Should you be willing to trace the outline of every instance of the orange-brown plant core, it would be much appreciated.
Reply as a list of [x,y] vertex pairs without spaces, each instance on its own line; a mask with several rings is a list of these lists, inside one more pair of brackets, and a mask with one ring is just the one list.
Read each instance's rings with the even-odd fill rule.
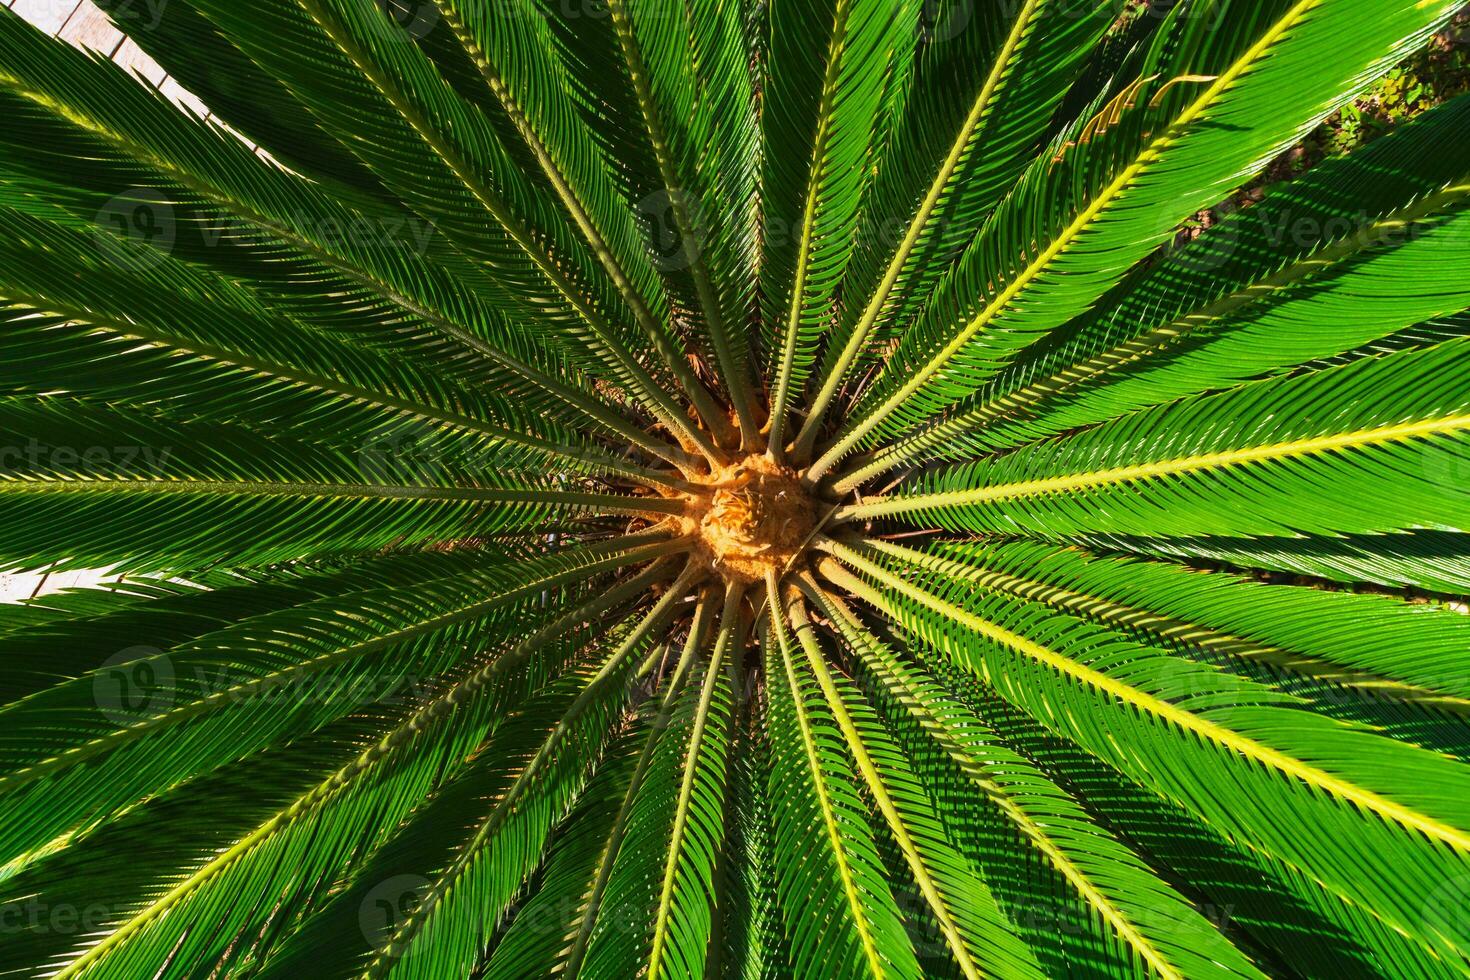
[[768,569],[780,573],[793,566],[808,541],[814,524],[814,503],[796,473],[759,453],[713,471],[706,484],[690,496],[689,530],[699,538],[699,549],[713,570],[727,580],[747,583],[763,579]]

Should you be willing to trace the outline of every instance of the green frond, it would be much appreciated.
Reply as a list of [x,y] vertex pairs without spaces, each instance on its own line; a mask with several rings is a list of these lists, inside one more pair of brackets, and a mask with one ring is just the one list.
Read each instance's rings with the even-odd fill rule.
[[[1095,620],[1146,633],[1230,663],[1247,662],[1268,667],[1297,693],[1309,692],[1308,678],[1333,686],[1319,691],[1320,709],[1331,713],[1346,687],[1364,701],[1401,703],[1404,707],[1463,719],[1470,708],[1470,690],[1454,662],[1454,651],[1463,649],[1470,620],[1443,607],[1406,605],[1388,598],[1253,582],[1227,573],[1191,574],[1175,567],[1018,542],[990,546],[958,545],[943,549],[974,570],[949,562],[946,572],[970,576],[977,585],[1047,603]],[[1465,733],[1448,733],[1458,742]]]
[[[1010,832],[981,853],[995,861],[1017,837],[1036,850],[1060,879],[1062,887],[1082,901],[1087,921],[1098,920],[1112,933],[1117,945],[1106,951],[1110,958],[1142,961],[1160,977],[1261,976],[1188,902],[1146,866],[1146,862],[1096,822],[1069,792],[1011,748],[919,665],[903,663],[865,628],[842,602],[815,588],[811,593],[862,659],[882,693],[890,724],[902,732],[906,727],[897,713],[906,712],[917,727],[905,742],[918,747],[930,738],[1000,814]],[[828,577],[874,604],[883,599],[836,565],[822,570]],[[950,830],[959,839],[982,835],[984,823],[969,824],[956,814]],[[1034,912],[1044,899],[1034,895],[1017,895],[1020,912]],[[1042,948],[1050,938],[1039,934],[1031,941]],[[943,785],[943,777],[926,773],[933,783]],[[1001,877],[997,887],[1015,887]]]
[[614,932],[613,916],[602,917],[605,909],[614,914],[628,899],[627,890],[642,896],[644,907],[649,907],[654,875],[648,867],[642,877],[617,872],[640,859],[636,851],[623,852],[623,844],[629,832],[636,832],[645,821],[660,819],[659,805],[670,796],[669,780],[675,772],[669,758],[659,756],[660,748],[666,753],[670,750],[665,736],[674,722],[674,713],[684,693],[695,658],[706,643],[713,602],[706,593],[697,606],[676,667],[663,692],[639,757],[638,767],[621,800],[611,828],[596,857],[595,874],[576,907],[576,919],[565,954],[564,973],[578,976],[596,938],[601,948],[614,956],[626,955],[627,947],[618,941],[606,938]]
[[[454,772],[445,765],[479,764],[501,774],[507,793],[534,777],[531,770],[546,748],[545,724],[552,721],[557,734],[572,717],[607,709],[588,694],[610,668],[625,668],[629,653],[650,621],[646,618],[609,652],[605,648],[558,677],[552,661],[536,658],[531,676],[510,674],[511,688],[472,701],[474,712],[455,712],[452,708],[476,687],[505,684],[496,660],[419,709],[418,716],[359,756],[346,771],[348,778],[332,777],[116,929],[68,968],[68,974],[79,976],[120,969],[128,962],[148,962],[162,948],[187,958],[217,955],[221,937],[181,934],[176,916],[164,915],[182,904],[227,902],[231,878],[281,872],[281,858],[326,829],[316,824],[346,820],[359,823],[358,833],[347,835],[366,845],[374,828],[380,841],[397,829],[398,819],[381,811],[384,800],[373,798],[371,783],[386,778],[418,778],[420,789],[395,792],[390,799],[400,812]],[[546,688],[507,723],[507,745],[478,745],[498,719],[490,712],[511,709],[537,690],[526,683],[539,674]],[[371,937],[381,943],[367,969],[387,958],[403,962],[394,931],[386,937]],[[522,666],[530,654],[542,654],[543,636],[508,650],[511,668]],[[528,832],[547,812],[538,808],[511,822],[512,831]],[[552,635],[578,623],[582,610],[574,610],[577,618],[552,626]],[[476,789],[468,800],[483,808],[483,798]],[[514,881],[499,877],[496,888],[514,887]],[[559,791],[566,792],[568,774],[563,776]],[[437,892],[432,890],[422,897],[426,905]],[[332,856],[318,849],[316,861]],[[669,605],[661,603],[652,615]]]
[[1458,532],[1416,531],[1390,535],[1305,536],[1294,538],[1253,538],[1222,536],[1200,536],[1187,539],[1138,538],[1108,535],[1082,537],[1080,543],[1107,550],[1225,567],[1254,574],[1279,573],[1304,577],[1338,587],[1359,582],[1395,589],[1415,589],[1448,595],[1463,595],[1470,589],[1470,537]]
[[[1273,192],[1264,202],[1234,213],[1148,271],[1112,304],[1088,313],[1052,348],[1007,370],[943,422],[893,445],[840,485],[856,485],[919,455],[953,458],[1001,450],[1200,391],[1218,388],[1361,347],[1444,313],[1457,313],[1468,304],[1453,271],[1460,266],[1459,209],[1469,188],[1470,148],[1462,143],[1470,100],[1460,99],[1429,112],[1361,152],[1328,162]],[[1403,283],[1423,281],[1411,299],[1403,295]]]
[[1168,537],[1231,533],[1288,536],[1331,533],[1381,534],[1424,527],[1450,530],[1466,525],[1464,489],[1452,480],[1433,479],[1462,467],[1470,418],[1461,375],[1470,345],[1454,339],[1428,349],[1406,351],[1302,376],[1266,380],[1136,413],[1083,432],[979,463],[941,469],[922,479],[923,492],[850,506],[839,512],[839,520],[928,514],[941,526],[957,530],[1034,533],[1052,538],[1086,531]]
[[[151,576],[128,576],[115,583],[54,593],[7,609],[0,643],[14,668],[4,680],[3,704],[8,705],[57,685],[112,667],[125,667],[133,658],[169,649],[242,619],[297,606],[308,601],[351,594],[401,581],[407,586],[480,561],[510,560],[524,555],[520,549],[484,545],[465,549],[469,554],[446,564],[447,556],[439,553],[403,551],[366,560],[306,563],[288,568],[230,569],[192,573],[189,581]],[[133,637],[141,640],[118,659],[118,637]]]
[[[950,691],[1034,764],[1062,774],[1091,811],[1140,851],[1181,878],[1198,913],[1213,928],[1227,935],[1232,945],[1249,952],[1268,974],[1297,971],[1311,975],[1374,973],[1409,976],[1434,976],[1443,964],[1427,960],[1412,940],[1387,925],[1376,913],[1326,891],[1317,880],[1225,835],[1144,787],[1137,786],[1081,748],[1057,738],[963,669],[937,661],[929,665]],[[1056,920],[1042,917],[1043,929]]]
[[769,151],[761,189],[767,222],[762,301],[771,334],[769,371],[773,384],[770,440],[774,454],[782,453],[788,409],[810,372],[820,334],[831,317],[833,300],[851,257],[860,204],[872,170],[871,149],[893,123],[892,97],[885,87],[908,79],[914,54],[915,25],[920,5],[912,0],[825,0],[817,5],[794,0],[776,0],[766,7],[771,44],[765,89],[764,140]]
[[267,74],[218,32],[193,6],[186,2],[139,8],[125,0],[99,0],[98,5],[123,31],[216,117],[295,171],[317,179],[334,181],[359,193],[384,195],[381,186],[346,147],[323,130],[277,79]]
[[[44,566],[47,547],[63,547],[65,557],[53,560],[76,567],[116,566],[134,570],[184,570],[231,560],[240,565],[285,561],[304,550],[326,553],[419,544],[431,539],[481,536],[544,526],[553,514],[681,515],[684,505],[670,498],[609,495],[554,488],[545,477],[521,476],[494,455],[478,460],[473,470],[458,473],[453,456],[435,462],[311,444],[226,423],[161,422],[146,416],[54,400],[0,405],[0,415],[13,430],[32,433],[33,443],[8,450],[7,473],[0,481],[1,555],[13,565]],[[142,526],[155,529],[148,547],[137,534]]]
[[[738,719],[731,754],[730,814],[722,874],[724,886],[718,906],[717,943],[711,955],[716,957],[717,975],[735,980],[769,980],[786,976],[788,955],[777,908],[772,819],[772,805],[766,778],[772,751],[760,726],[759,695],[746,689],[745,717]],[[747,686],[757,682],[757,674],[751,672],[741,679]]]
[[[635,356],[645,344],[600,311],[621,306],[603,272],[557,217],[556,202],[511,165],[497,136],[481,112],[451,88],[429,58],[384,23],[381,8],[355,0],[314,0],[301,4],[285,0],[246,7],[200,0],[195,5],[262,67],[274,71],[325,126],[336,131],[409,207],[445,234],[469,259],[485,265],[505,288],[529,302],[524,311],[544,316],[557,310],[581,330],[621,383],[626,383],[666,423],[688,438],[696,438],[674,401]],[[344,88],[362,96],[351,119],[332,110]],[[299,42],[291,51],[268,41],[284,33]]]
[[774,850],[777,891],[795,977],[919,977],[919,966],[892,893],[881,872],[878,854],[856,787],[857,774],[844,749],[840,730],[808,669],[802,670],[786,625],[783,597],[773,593],[767,596],[768,634],[762,643],[767,677],[771,680],[766,721],[773,755],[770,790],[775,828]]
[[520,578],[502,569],[499,593],[485,599],[483,591],[500,583],[466,576],[404,578],[417,592],[411,599],[384,588],[319,599],[246,619],[163,650],[147,647],[5,707],[9,736],[0,781],[8,793],[3,854],[8,866],[24,865],[58,841],[82,832],[99,819],[292,732],[311,731],[408,678],[433,677],[455,666],[490,635],[529,615],[549,589],[646,556],[633,553],[580,564],[566,559],[529,565]]
[[[727,594],[713,643],[703,628],[692,628],[674,679],[682,686],[676,691],[672,686],[663,698],[647,743],[643,778],[628,797],[602,861],[595,903],[583,910],[565,970],[570,975],[615,976],[641,973],[683,976],[701,976],[714,906],[712,887],[714,854],[721,844],[732,689],[728,657],[737,638],[740,592]],[[716,600],[707,595],[703,603],[711,608]]]
[[[809,453],[820,431],[824,411],[875,334],[886,339],[910,316],[1020,173],[1034,144],[1049,134],[1053,114],[1086,53],[1108,27],[1112,7],[1102,2],[1091,7],[1059,0],[1032,0],[1015,8],[976,11],[963,2],[938,6],[931,37],[921,54],[905,117],[893,139],[893,157],[884,161],[863,208],[860,241],[870,248],[859,253],[843,284],[846,312],[830,333],[820,375],[824,382],[798,441],[799,456]],[[973,99],[956,98],[956,75],[969,81]],[[894,221],[904,222],[900,239],[889,247]],[[886,255],[886,265],[880,268],[874,261]],[[927,186],[918,182],[934,174]],[[978,15],[980,24],[965,23]]]
[[721,616],[720,632],[707,664],[687,743],[669,843],[654,922],[653,942],[648,962],[648,977],[697,975],[703,973],[716,898],[710,886],[714,878],[716,858],[723,839],[731,705],[734,690],[732,662],[741,637],[738,619],[744,591],[733,587],[727,591]]
[[[446,971],[467,972],[484,940],[480,924],[498,920],[524,878],[537,864],[547,834],[564,813],[586,777],[587,761],[598,757],[612,717],[622,713],[639,669],[639,656],[668,621],[696,573],[691,565],[596,669],[566,684],[564,712],[516,771],[513,779],[467,840],[455,850],[453,860],[432,879],[426,891],[364,971],[366,976],[440,977]],[[467,904],[473,914],[460,912]]]
[[848,685],[835,679],[827,667],[799,598],[787,607],[792,627],[870,793],[874,799],[910,869],[922,898],[932,911],[950,951],[965,977],[976,978],[983,972],[1018,977],[1042,975],[1030,951],[1014,935],[988,888],[949,843],[933,809],[933,804],[866,704],[862,703]]
[[[1294,707],[1265,688],[1086,626],[1069,616],[1037,616],[1034,606],[997,596],[943,595],[901,579],[844,545],[832,545],[835,555],[896,592],[899,619],[942,653],[994,685],[999,694],[1063,738],[1076,743],[1132,779],[1196,813],[1206,821],[1315,877],[1348,901],[1364,905],[1424,945],[1424,955],[1462,955],[1466,936],[1419,920],[1422,898],[1400,873],[1413,866],[1413,880],[1447,880],[1462,873],[1470,843],[1456,785],[1470,776],[1463,764]],[[1239,804],[1257,779],[1274,787],[1271,811]],[[1191,737],[1159,739],[1160,725]],[[1167,766],[1158,754],[1162,744],[1175,762]],[[1392,874],[1378,861],[1394,852]]]
[[563,207],[607,273],[619,295],[683,390],[693,401],[702,419],[719,433],[727,435],[728,422],[707,391],[692,374],[680,337],[668,327],[668,303],[632,214],[619,197],[608,164],[578,118],[560,67],[555,61],[556,43],[546,22],[529,9],[519,16],[453,0],[434,0],[455,35],[477,67],[500,106],[527,145]]
[[491,978],[512,978],[573,973],[566,954],[569,911],[584,909],[589,887],[597,878],[609,845],[610,828],[619,828],[629,790],[635,790],[646,770],[647,746],[658,731],[657,725],[648,728],[637,726],[622,735],[607,751],[606,757],[550,845],[537,888],[526,903],[516,910],[490,957],[476,967],[476,974]]
[[662,185],[647,198],[659,265],[669,279],[687,270],[695,311],[702,314],[711,347],[750,450],[754,445],[749,435],[761,426],[753,400],[751,355],[754,346],[748,321],[752,304],[757,236],[756,187],[757,131],[748,39],[739,6],[714,0],[691,0],[677,16],[657,3],[617,0],[608,6],[611,21]]
[[961,399],[1023,349],[1087,308],[1132,265],[1168,238],[1183,218],[1218,201],[1356,92],[1370,78],[1401,58],[1456,9],[1454,3],[1426,4],[1408,1],[1364,9],[1357,3],[1305,0],[1259,7],[1285,10],[1258,35],[1215,31],[1215,46],[1190,74],[1211,81],[1173,88],[1170,98],[1159,101],[1174,75],[1142,84],[1134,111],[1100,108],[1118,124],[1090,142],[1092,113],[1044,152],[980,232],[885,367],[884,378],[859,405],[840,439],[814,465],[818,476],[871,434],[892,436]]

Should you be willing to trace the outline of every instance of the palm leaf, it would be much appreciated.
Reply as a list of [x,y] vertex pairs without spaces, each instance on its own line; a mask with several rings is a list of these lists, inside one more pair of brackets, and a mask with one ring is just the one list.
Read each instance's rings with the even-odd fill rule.
[[[1466,817],[1445,804],[1455,793],[1440,781],[1463,778],[1463,770],[1449,759],[1281,704],[1279,696],[1204,668],[1190,668],[1166,655],[1144,648],[1136,659],[1128,659],[1126,646],[1107,634],[1053,615],[1040,636],[1020,634],[997,620],[1019,626],[1028,607],[999,598],[987,603],[996,619],[987,619],[894,576],[839,543],[835,553],[964,632],[946,634],[943,627],[928,627],[924,635],[977,673],[994,677],[1003,696],[1136,779],[1144,767],[1174,801],[1194,809],[1207,820],[1315,876],[1350,901],[1364,902],[1400,929],[1418,936],[1427,948],[1458,949],[1466,937],[1414,925],[1422,900],[1396,876],[1376,875],[1368,857],[1391,845],[1429,881],[1453,877],[1467,850]],[[1131,708],[1111,724],[1175,726],[1191,734],[1190,766],[1178,762],[1167,770],[1147,765],[1151,744],[1147,738],[1129,738],[1126,743],[1143,758],[1119,751],[1094,713],[1112,700]],[[1270,814],[1226,803],[1242,780],[1266,778],[1295,792],[1276,794],[1277,809]],[[1058,654],[1059,637],[1067,634],[1074,657]],[[1359,828],[1341,837],[1327,829],[1344,823]],[[1392,824],[1413,834],[1379,834]],[[1047,705],[1069,707],[1066,713],[1045,710]]]
[[[902,382],[876,387],[843,436],[812,468],[818,476],[871,432],[890,434],[952,403],[1029,344],[1083,310],[1128,268],[1172,233],[1175,223],[1220,198],[1353,94],[1366,79],[1416,45],[1453,5],[1374,8],[1367,19],[1356,5],[1310,0],[1292,5],[1253,42],[1237,51],[1212,52],[1188,76],[1213,79],[1175,115],[1150,121],[1148,111],[1129,114],[1097,143],[1086,142],[1089,120],[1068,134],[1078,147],[1056,146],[1061,165],[1044,154],[990,221],[904,342],[915,356],[900,352],[885,374]],[[1151,82],[1135,96],[1166,111],[1172,99],[1160,100],[1165,88]],[[1392,20],[1395,39],[1385,51],[1373,19]],[[986,280],[1006,283],[990,296]],[[1150,124],[1162,130],[1146,138]],[[987,296],[978,306],[969,298]]]
[[[1457,142],[1470,102],[1458,100],[1431,111],[1363,152],[1328,162],[1278,190],[1262,204],[1234,214],[1153,268],[1113,303],[1086,315],[1056,347],[1003,373],[956,416],[898,444],[845,481],[853,486],[922,452],[962,455],[980,448],[995,451],[1145,407],[1354,349],[1466,305],[1456,286],[1433,278],[1431,253],[1455,266],[1453,225],[1466,189],[1464,169],[1470,157]],[[1376,289],[1424,277],[1421,305],[1396,307],[1379,326],[1384,309],[1372,310]],[[1343,334],[1311,328],[1316,322],[1341,323]],[[1245,341],[1271,332],[1269,346]],[[1426,160],[1426,146],[1439,150]]]
[[[1011,748],[962,704],[947,696],[939,682],[917,666],[901,663],[881,642],[869,634],[844,604],[817,588],[809,591],[832,617],[843,636],[859,654],[890,702],[892,712],[906,711],[1013,827],[1013,831],[1039,852],[1092,913],[1116,934],[1118,942],[1160,976],[1254,976],[1258,973],[1214,931],[1195,908],[1152,875],[1142,860],[1092,819],[1073,797]],[[834,564],[822,572],[861,596],[867,591],[863,583]],[[868,595],[868,602],[881,602],[881,595]],[[913,744],[924,742],[914,731]]]
[[[1053,0],[1038,0],[1018,6],[1008,24],[1003,13],[980,13],[998,23],[966,24],[960,20],[975,14],[963,3],[941,9],[935,24],[935,37],[923,52],[906,118],[894,138],[895,158],[885,161],[862,213],[870,227],[863,240],[879,238],[896,215],[908,222],[881,275],[876,268],[853,268],[844,287],[857,293],[828,341],[822,384],[797,444],[802,456],[814,446],[824,411],[872,334],[882,330],[883,321],[905,322],[907,313],[928,291],[1013,182],[1036,144],[1047,134],[1053,113],[1081,59],[1107,26],[1106,8],[1091,9]],[[967,104],[954,98],[954,75],[989,65],[988,73],[974,82],[974,99]],[[941,161],[929,186],[916,185],[916,176],[935,170],[934,160]],[[956,132],[948,146],[938,142]]]
[[[779,595],[768,597],[771,642],[765,644],[768,677],[784,686],[771,689],[768,722],[773,755],[770,793],[777,830],[774,842],[778,899],[783,914],[794,974],[801,977],[858,975],[912,977],[920,975],[914,952],[900,922],[894,899],[880,872],[876,847],[863,817],[852,765],[839,750],[841,736],[813,681],[797,669]],[[815,825],[826,832],[814,843],[802,831]],[[812,915],[812,906],[821,906],[821,914]]]
[[[1432,347],[1358,361],[1326,372],[1264,381],[1142,412],[1049,444],[1043,451],[997,457],[994,462],[938,471],[926,481],[935,492],[852,506],[838,513],[846,519],[921,511],[942,511],[941,524],[1002,531],[1026,527],[1034,509],[1092,507],[1111,496],[1121,507],[1105,521],[1092,520],[1094,529],[1126,534],[1207,534],[1223,532],[1221,509],[1257,496],[1271,480],[1317,482],[1333,474],[1349,481],[1338,486],[1382,494],[1394,487],[1404,465],[1423,473],[1453,472],[1462,453],[1464,392],[1454,366],[1469,350],[1461,339]],[[1411,492],[1418,485],[1425,497],[1403,499],[1404,517],[1394,518],[1394,500],[1375,505],[1369,518],[1353,497],[1320,500],[1318,514],[1295,505],[1289,515],[1261,499],[1254,514],[1229,517],[1231,530],[1264,535],[1323,532],[1381,533],[1422,527],[1460,527],[1458,487],[1404,479]],[[1150,437],[1165,416],[1202,440],[1193,446],[1170,444]],[[1124,467],[1105,462],[1124,445],[1156,447],[1157,454],[1142,453]],[[1163,500],[1187,488],[1198,491],[1189,505],[1165,508]],[[1065,517],[1058,512],[1045,533],[1064,534]],[[1086,493],[1086,501],[1051,496],[1066,489]],[[973,489],[946,492],[958,476]],[[1322,431],[1331,418],[1332,434]]]
[[[763,117],[766,144],[772,151],[761,190],[767,203],[766,222],[782,222],[779,238],[769,228],[764,266],[767,321],[782,324],[774,342],[771,442],[780,454],[788,404],[810,371],[817,334],[830,315],[830,304],[850,259],[859,205],[870,167],[867,157],[874,140],[891,124],[892,107],[884,89],[891,81],[906,79],[913,56],[916,3],[836,0],[815,5],[782,0],[769,5],[771,40],[767,107]],[[810,43],[812,37],[825,40],[826,51]]]
[[896,747],[890,744],[866,705],[857,702],[851,691],[843,692],[827,667],[799,599],[788,606],[789,617],[819,686],[833,708],[833,714],[869,790],[878,806],[910,868],[923,899],[931,909],[953,957],[966,977],[978,977],[981,970],[1018,977],[1041,975],[1026,946],[1016,941],[987,887],[948,844],[926,793],[905,765]]

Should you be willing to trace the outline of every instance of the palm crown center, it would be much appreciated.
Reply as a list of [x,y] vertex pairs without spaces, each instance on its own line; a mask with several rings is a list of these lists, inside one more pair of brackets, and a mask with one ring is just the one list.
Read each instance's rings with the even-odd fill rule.
[[688,510],[682,519],[684,532],[697,539],[696,554],[712,571],[732,583],[764,582],[768,571],[782,576],[797,564],[817,527],[816,499],[795,471],[760,452],[714,468],[705,480],[696,483],[687,496]]

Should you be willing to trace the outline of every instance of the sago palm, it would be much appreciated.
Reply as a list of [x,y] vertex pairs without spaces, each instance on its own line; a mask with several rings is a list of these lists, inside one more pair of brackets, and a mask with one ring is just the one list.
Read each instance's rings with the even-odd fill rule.
[[1470,587],[1470,100],[1447,102],[1373,144],[1256,194],[1236,194],[1334,111],[1444,29],[1462,0],[598,0],[109,0],[114,20],[213,113],[199,120],[111,62],[79,52],[0,10],[0,559],[9,569],[112,569],[118,582],[8,607],[0,621],[0,972],[58,977],[735,978],[1461,976],[1470,964],[1470,620],[1453,600]]

